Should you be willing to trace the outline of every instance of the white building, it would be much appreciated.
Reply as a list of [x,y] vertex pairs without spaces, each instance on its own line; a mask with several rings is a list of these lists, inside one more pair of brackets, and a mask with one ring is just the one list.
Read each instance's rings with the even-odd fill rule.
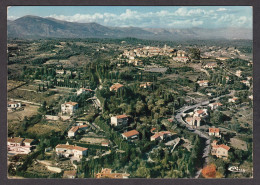
[[213,110],[219,107],[220,106],[222,106],[222,104],[218,102],[213,103],[209,104],[209,106],[211,109],[212,110]]
[[73,115],[76,109],[78,109],[78,103],[76,102],[67,102],[61,105],[61,110],[62,114],[66,114]]
[[129,140],[138,139],[139,133],[139,132],[135,130],[131,130],[131,131],[126,132],[122,134],[122,137],[127,140]]
[[207,87],[209,82],[208,80],[200,80],[202,81],[198,81],[196,82],[200,85],[198,86],[202,86]]
[[85,130],[89,127],[86,125],[81,125],[79,126],[73,126],[68,132],[68,137],[71,137],[69,138],[74,137],[77,135],[77,134],[79,130]]
[[76,158],[81,159],[82,157],[87,155],[87,150],[89,149],[82,147],[81,147],[74,145],[64,144],[60,144],[56,146],[56,151],[57,155],[65,157],[67,157],[67,158],[72,156]]
[[111,117],[111,125],[116,127],[119,126],[126,126],[128,122],[128,117],[125,115],[117,115],[119,116],[115,116]]
[[91,89],[81,88],[78,90],[77,91],[77,96],[79,96],[81,94],[88,93],[86,92],[91,92],[92,90]]

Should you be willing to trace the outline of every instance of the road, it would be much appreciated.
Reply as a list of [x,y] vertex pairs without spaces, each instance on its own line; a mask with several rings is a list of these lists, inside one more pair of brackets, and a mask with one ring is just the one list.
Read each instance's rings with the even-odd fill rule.
[[[185,106],[180,109],[177,111],[177,115],[175,117],[176,120],[183,125],[190,131],[196,134],[201,138],[205,139],[205,146],[204,151],[202,157],[203,162],[204,160],[204,164],[207,164],[208,162],[208,158],[210,151],[210,146],[211,142],[210,137],[199,130],[195,128],[193,128],[183,120],[182,115],[187,111],[203,105],[204,106],[208,105],[210,103],[209,100],[204,100],[206,101],[203,101],[194,105],[189,106]],[[234,94],[233,90],[230,94],[220,96],[212,99],[211,101],[216,101],[225,96],[229,96]],[[196,172],[195,178],[197,178],[200,176],[201,170],[201,169]]]

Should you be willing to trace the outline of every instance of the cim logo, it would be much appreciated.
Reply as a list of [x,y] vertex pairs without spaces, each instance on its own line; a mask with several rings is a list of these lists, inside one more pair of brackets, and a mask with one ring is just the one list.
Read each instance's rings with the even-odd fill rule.
[[245,171],[245,169],[242,169],[235,166],[232,166],[228,168],[229,171],[234,172],[240,172],[244,173]]

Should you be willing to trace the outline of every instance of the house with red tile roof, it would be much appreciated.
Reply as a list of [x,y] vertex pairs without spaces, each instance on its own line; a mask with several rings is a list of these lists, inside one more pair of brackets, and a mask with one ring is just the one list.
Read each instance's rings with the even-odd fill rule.
[[214,155],[219,158],[227,158],[228,156],[228,152],[230,149],[230,147],[226,145],[222,144],[220,145],[218,145],[216,141],[212,141],[214,142],[210,145],[212,145],[211,154]]
[[110,122],[111,126],[119,127],[124,126],[126,126],[128,123],[128,116],[124,114],[122,115],[112,116],[111,119],[111,124]]
[[68,137],[75,137],[77,134],[79,130],[86,130],[88,127],[88,125],[78,125],[80,126],[75,126],[71,127],[71,128],[68,132]]
[[224,105],[218,102],[214,102],[216,103],[211,103],[208,105],[211,109],[212,110],[219,108],[217,107]]
[[124,139],[129,140],[138,139],[139,135],[139,132],[136,130],[133,130],[126,132],[122,134],[121,134]]
[[119,89],[125,86],[119,83],[117,83],[115,84],[110,87],[110,91],[116,91],[117,93],[118,89]]
[[207,87],[209,82],[208,80],[201,80],[199,81],[196,82],[200,85],[199,86]]
[[154,141],[163,140],[167,138],[168,137],[172,136],[172,133],[169,131],[159,131],[161,132],[157,132],[149,138],[151,139],[149,140]]
[[233,97],[233,98],[228,99],[228,102],[230,102],[234,103],[238,101],[238,98],[237,97]]
[[209,135],[211,136],[220,137],[220,135],[219,128],[209,128]]
[[82,157],[87,155],[87,152],[88,148],[86,148],[74,145],[69,145],[68,143],[66,144],[59,144],[57,145],[55,151],[56,149],[56,154],[60,156],[67,157],[67,158],[72,156],[76,158],[81,159]]

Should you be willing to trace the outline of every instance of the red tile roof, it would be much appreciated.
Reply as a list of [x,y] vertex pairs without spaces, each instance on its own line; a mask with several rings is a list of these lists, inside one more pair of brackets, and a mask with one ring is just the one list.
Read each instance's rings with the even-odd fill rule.
[[136,135],[139,135],[139,132],[136,130],[133,130],[123,133],[124,136],[128,138],[129,137]]
[[83,151],[87,150],[88,148],[81,147],[72,145],[60,144],[59,144],[55,147],[58,148],[64,148],[72,150],[76,150]]
[[112,90],[115,90],[116,91],[120,88],[124,86],[124,85],[117,83],[113,85],[109,88]]
[[225,149],[226,149],[227,151],[231,148],[223,144],[222,144],[218,146]]
[[8,142],[15,143],[20,143],[25,139],[23,138],[18,137],[14,137],[12,138],[8,138]]
[[212,133],[214,133],[219,132],[219,128],[209,128],[209,132]]
[[119,115],[115,117],[118,119],[128,118],[128,116],[126,115]]
[[68,104],[74,106],[78,104],[77,102],[67,102],[64,104]]

